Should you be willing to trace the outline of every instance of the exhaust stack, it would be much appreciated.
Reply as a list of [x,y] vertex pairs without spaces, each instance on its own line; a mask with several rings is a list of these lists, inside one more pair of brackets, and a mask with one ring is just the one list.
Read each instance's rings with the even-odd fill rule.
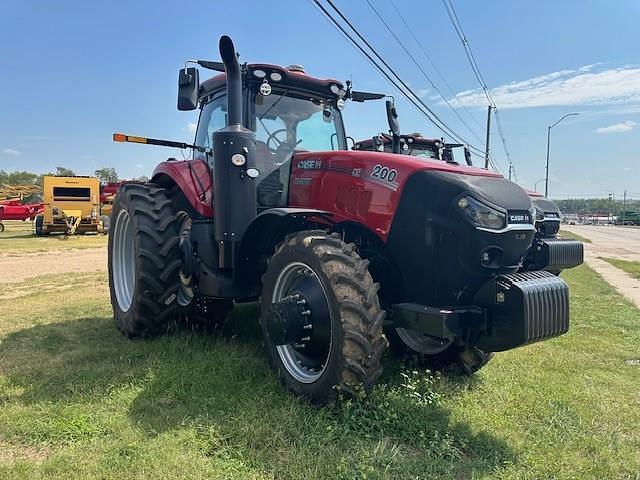
[[227,36],[221,36],[219,44],[220,55],[225,66],[227,99],[227,126],[213,133],[213,151],[214,163],[210,166],[213,177],[214,238],[217,242],[219,269],[234,268],[236,249],[247,227],[257,215],[256,190],[255,179],[247,176],[247,169],[255,169],[255,155],[256,145],[254,132],[242,126],[243,113],[242,96],[242,75],[235,48],[231,39]]

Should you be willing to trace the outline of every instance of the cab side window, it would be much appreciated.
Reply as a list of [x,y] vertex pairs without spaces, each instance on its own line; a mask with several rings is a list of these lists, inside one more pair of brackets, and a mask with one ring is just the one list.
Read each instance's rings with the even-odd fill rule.
[[[208,150],[213,149],[212,140],[212,135],[215,131],[225,127],[227,123],[227,103],[225,94],[216,97],[203,107],[201,112],[196,135],[195,144]],[[194,158],[207,161],[207,155],[203,152],[195,151]]]

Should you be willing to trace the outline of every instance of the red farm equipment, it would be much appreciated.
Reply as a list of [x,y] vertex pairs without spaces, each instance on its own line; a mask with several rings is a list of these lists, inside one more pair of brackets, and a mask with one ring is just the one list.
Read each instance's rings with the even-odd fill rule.
[[519,271],[535,236],[534,210],[528,193],[498,174],[473,167],[382,152],[349,151],[341,111],[348,102],[381,99],[385,95],[353,91],[349,84],[309,77],[299,66],[283,67],[266,64],[239,64],[232,41],[224,35],[220,40],[221,62],[198,60],[198,66],[222,72],[200,84],[198,67],[185,67],[179,71],[178,110],[201,110],[194,144],[115,134],[113,140],[193,148],[193,158],[186,161],[167,160],[156,167],[150,183],[124,185],[115,197],[109,241],[109,277],[111,300],[117,325],[129,337],[157,334],[179,316],[197,316],[216,323],[225,319],[235,303],[261,300],[260,322],[270,363],[284,385],[315,403],[331,402],[339,393],[373,386],[382,371],[381,358],[390,341],[394,351],[444,366],[455,365],[470,373],[484,366],[494,353],[564,334],[569,326],[568,286],[562,279],[546,271]]
[[4,231],[5,227],[2,222],[6,220],[16,220],[25,221],[28,219],[33,221],[37,215],[42,213],[44,207],[43,203],[24,203],[23,197],[40,192],[40,188],[34,185],[21,185],[17,186],[9,185],[0,185],[0,232]]

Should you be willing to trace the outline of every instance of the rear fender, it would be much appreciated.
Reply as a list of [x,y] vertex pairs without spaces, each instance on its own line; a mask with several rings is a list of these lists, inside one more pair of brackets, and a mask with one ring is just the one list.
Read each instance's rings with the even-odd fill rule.
[[210,169],[206,162],[202,160],[187,160],[185,161],[167,161],[160,163],[155,169],[151,181],[160,185],[166,188],[170,188],[176,186],[180,189],[186,199],[191,205],[195,211],[205,217],[211,218],[215,215],[212,205],[212,198],[213,192]]

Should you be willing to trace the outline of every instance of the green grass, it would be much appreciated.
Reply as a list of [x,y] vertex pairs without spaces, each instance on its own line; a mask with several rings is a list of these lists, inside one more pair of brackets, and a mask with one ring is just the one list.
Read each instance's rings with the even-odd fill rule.
[[16,253],[39,252],[69,249],[79,249],[101,247],[106,246],[107,242],[107,236],[100,234],[92,234],[68,236],[59,234],[54,234],[44,237],[35,237],[33,223],[29,221],[2,221],[5,226],[5,231],[0,233],[0,253]]
[[36,289],[47,280],[35,279],[16,286],[23,294],[0,302],[0,479],[175,479],[179,478],[296,479],[360,478],[637,479],[640,471],[640,361],[640,312],[618,295],[591,270],[583,265],[564,274],[572,289],[572,327],[564,337],[500,354],[474,378],[447,378],[387,359],[383,378],[370,398],[347,402],[340,409],[315,409],[282,390],[267,366],[253,305],[238,309],[221,334],[194,332],[178,327],[156,340],[128,340],[118,333],[112,321],[104,274],[70,274],[58,279],[60,284],[73,287],[54,291]]
[[617,259],[613,258],[599,257],[614,266],[628,273],[635,278],[640,279],[640,262],[636,261],[632,261]]
[[580,241],[584,243],[592,243],[590,239],[566,230],[560,230],[559,232],[559,236],[562,237],[566,238]]

